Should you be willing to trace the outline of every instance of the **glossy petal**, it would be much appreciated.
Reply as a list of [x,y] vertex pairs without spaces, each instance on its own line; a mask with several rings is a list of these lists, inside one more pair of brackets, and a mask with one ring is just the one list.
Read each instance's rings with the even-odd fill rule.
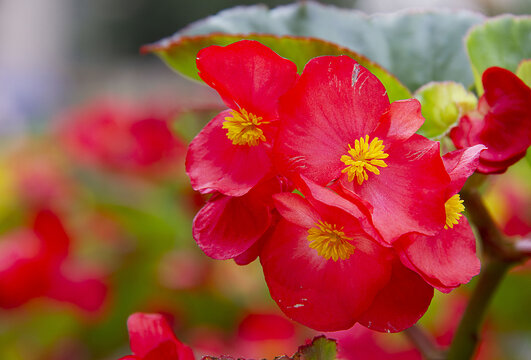
[[256,41],[243,40],[224,47],[216,46],[211,46],[200,51],[197,56],[197,67],[201,78],[210,86],[218,92],[228,107],[235,110],[242,108],[258,116],[262,116],[267,121],[276,120],[278,116],[278,98],[290,88],[298,77],[296,65],[289,60],[283,58],[267,47]]
[[415,234],[408,235],[396,242],[395,246],[399,252],[401,260],[407,267],[416,272],[428,283],[444,292],[470,281],[471,278],[479,273],[481,265],[476,255],[476,241],[466,217],[462,217],[457,225],[450,229],[442,229],[440,233],[432,237]]
[[271,212],[273,208],[272,199],[273,194],[281,191],[283,185],[275,178],[274,178],[258,185],[246,194],[240,197],[233,197],[217,194],[199,211],[194,220],[193,227],[193,236],[200,248],[209,256],[215,259],[228,259],[236,257],[247,250],[262,237],[271,224]]
[[386,160],[388,167],[381,169],[379,175],[372,176],[360,186],[356,184],[343,181],[345,187],[352,186],[355,193],[368,202],[373,206],[372,220],[386,241],[390,243],[405,233],[416,232],[433,235],[444,225],[445,219],[444,203],[447,199],[444,191],[448,187],[450,180],[439,154],[439,144],[418,135],[414,135],[406,142],[396,143],[387,150],[389,156]]
[[391,104],[388,111],[383,114],[375,134],[380,138],[385,138],[387,142],[398,141],[404,141],[411,137],[421,127],[425,120],[422,115],[421,110],[421,105],[419,101],[415,99],[409,99],[407,100],[396,101]]
[[358,317],[370,304],[376,294],[388,280],[389,268],[374,248],[364,249],[360,246],[347,260],[341,261],[326,260],[308,246],[307,229],[290,223],[281,219],[273,236],[265,245],[260,258],[271,296],[286,315],[296,321],[317,330],[328,331],[347,329],[355,323]]
[[448,198],[459,192],[468,178],[470,176],[474,173],[479,163],[479,158],[481,153],[486,147],[482,145],[477,145],[467,148],[453,151],[444,155],[443,158],[444,165],[450,177],[451,181],[450,186],[447,191],[447,196]]
[[281,98],[280,105],[281,124],[274,152],[279,168],[285,173],[300,173],[321,185],[325,185],[339,177],[344,166],[339,158],[348,152],[348,144],[368,134],[372,134],[378,125],[380,117],[389,107],[389,102],[385,88],[376,77],[349,57],[343,56],[335,57],[325,56],[310,60],[296,85],[285,95]]
[[426,311],[430,303],[433,296],[433,289],[430,285],[426,284],[419,275],[403,266],[399,261],[395,260],[393,264],[391,277],[387,285],[381,290],[373,301],[371,306],[360,316],[359,323],[371,329],[383,332],[399,332],[415,324]]
[[194,360],[193,351],[187,346],[181,343],[175,336],[172,330],[162,315],[152,314],[135,313],[129,317],[127,324],[129,332],[131,350],[136,355],[144,360],[166,359],[171,360]]
[[194,139],[190,144],[186,159],[186,170],[194,189],[203,193],[218,191],[223,194],[231,196],[241,196],[246,193],[271,171],[271,162],[268,149],[265,142],[256,146],[235,145],[227,138],[226,130],[221,128],[225,117],[230,114],[228,110],[216,116]]
[[509,71],[498,67],[491,67],[483,73],[482,81],[486,92],[479,101],[477,110],[462,117],[458,126],[451,131],[450,136],[457,148],[462,148],[477,144],[483,144],[488,148],[481,153],[478,172],[487,173],[502,173],[511,165],[524,156],[527,149],[531,143],[531,89],[515,75]]

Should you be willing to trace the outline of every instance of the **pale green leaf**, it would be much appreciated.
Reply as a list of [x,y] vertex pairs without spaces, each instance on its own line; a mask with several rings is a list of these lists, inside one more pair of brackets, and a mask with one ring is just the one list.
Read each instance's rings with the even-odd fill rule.
[[475,27],[471,30],[466,39],[466,44],[474,75],[476,86],[480,95],[483,93],[483,87],[481,81],[481,76],[486,69],[493,66],[501,67],[509,70],[515,72],[519,64],[522,60],[531,58],[531,16],[521,16],[505,15],[490,19],[482,24]]
[[449,128],[457,122],[461,115],[476,108],[477,104],[477,99],[474,94],[466,90],[463,85],[455,82],[444,82],[438,83],[434,82],[426,85],[421,88],[416,92],[415,96],[420,102],[422,106],[422,113],[426,121],[419,130],[419,133],[430,138],[439,137],[447,132]]

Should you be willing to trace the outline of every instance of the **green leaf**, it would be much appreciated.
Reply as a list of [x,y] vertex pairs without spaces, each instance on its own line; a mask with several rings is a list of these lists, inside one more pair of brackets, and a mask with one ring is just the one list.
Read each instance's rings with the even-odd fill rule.
[[473,28],[468,35],[466,39],[466,45],[472,66],[476,86],[480,95],[484,92],[481,81],[481,76],[486,69],[493,66],[498,66],[509,70],[515,72],[519,64],[522,60],[531,58],[531,16],[519,16],[506,15],[493,18]]
[[311,344],[299,347],[298,352],[293,356],[293,360],[335,360],[337,353],[337,345],[335,340],[328,339],[324,336],[320,336],[314,338]]
[[271,10],[264,6],[235,7],[195,23],[167,39],[161,41],[158,46],[166,47],[173,43],[177,43],[185,36],[212,34],[265,34],[313,37],[329,41],[363,55],[384,67],[410,89],[414,90],[431,81],[458,81],[468,86],[474,81],[462,40],[470,27],[484,20],[484,16],[466,11],[426,11],[402,12],[391,14],[377,14],[369,16],[359,11],[343,9],[312,2],[301,2],[296,4],[278,7]]
[[455,82],[444,82],[438,83],[434,82],[426,85],[421,88],[416,92],[415,96],[420,102],[422,106],[422,114],[425,118],[425,122],[419,130],[420,134],[430,138],[439,137],[445,134],[450,127],[457,122],[461,115],[476,108],[477,104],[477,99],[474,94],[466,90],[463,85]]
[[209,35],[188,37],[180,37],[175,41],[165,41],[144,47],[144,51],[152,51],[164,60],[170,67],[184,75],[196,80],[200,80],[195,61],[198,51],[205,47],[212,45],[219,45],[224,46],[243,39],[256,40],[269,47],[282,56],[295,62],[300,72],[306,64],[312,58],[323,55],[347,55],[356,60],[377,76],[386,88],[391,101],[408,98],[412,96],[407,88],[395,77],[379,65],[359,54],[331,43],[317,39],[305,38],[298,38],[291,36],[279,36],[259,34],[247,35],[229,35],[213,34]]
[[527,60],[522,61],[517,68],[516,73],[516,74],[527,86],[531,87],[531,59],[527,59]]

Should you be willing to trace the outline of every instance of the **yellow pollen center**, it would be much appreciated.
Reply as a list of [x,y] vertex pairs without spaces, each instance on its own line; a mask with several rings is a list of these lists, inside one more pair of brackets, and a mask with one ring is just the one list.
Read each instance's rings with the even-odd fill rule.
[[446,201],[445,205],[446,217],[446,223],[444,227],[446,229],[451,228],[458,223],[460,218],[462,217],[462,213],[465,209],[463,202],[460,198],[459,194],[456,194]]
[[231,110],[231,116],[225,118],[222,127],[223,129],[227,129],[227,137],[231,140],[233,145],[245,145],[254,146],[258,145],[261,141],[265,142],[266,138],[263,133],[263,131],[259,126],[263,124],[268,124],[269,122],[262,121],[262,117],[259,117],[251,113],[249,113],[244,109],[240,109],[240,111]]
[[319,221],[315,226],[309,229],[307,238],[309,242],[309,247],[316,250],[318,254],[328,260],[331,258],[335,261],[339,259],[346,260],[354,253],[355,247],[351,244],[352,238],[347,237],[343,231],[343,226],[339,230],[335,224],[334,225],[321,221]]
[[348,181],[352,182],[356,178],[358,184],[361,185],[363,181],[368,179],[367,170],[377,175],[380,174],[378,167],[387,167],[387,165],[383,159],[386,159],[389,155],[383,151],[385,147],[382,140],[380,140],[376,137],[371,141],[369,143],[369,136],[367,135],[355,141],[354,147],[353,149],[349,143],[348,155],[344,155],[339,159],[347,166],[341,171],[348,174]]

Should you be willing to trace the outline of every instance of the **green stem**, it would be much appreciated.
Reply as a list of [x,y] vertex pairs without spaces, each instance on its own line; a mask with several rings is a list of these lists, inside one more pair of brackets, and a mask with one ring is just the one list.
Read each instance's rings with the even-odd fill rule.
[[472,358],[478,344],[480,328],[493,295],[510,267],[523,259],[523,255],[516,250],[507,242],[499,230],[485,206],[478,191],[470,188],[461,192],[469,218],[475,224],[482,242],[484,255],[484,261],[477,285],[473,292],[464,314],[461,320],[449,350],[447,360],[467,360]]
[[425,360],[444,360],[445,356],[444,352],[436,345],[430,335],[425,332],[422,328],[414,324],[413,326],[405,330],[404,329],[404,333],[420,352]]
[[471,359],[475,351],[479,338],[479,334],[480,328],[486,314],[487,309],[492,297],[501,281],[512,264],[507,262],[496,260],[491,260],[483,268],[476,286],[455,335],[448,353],[447,360],[466,360]]

